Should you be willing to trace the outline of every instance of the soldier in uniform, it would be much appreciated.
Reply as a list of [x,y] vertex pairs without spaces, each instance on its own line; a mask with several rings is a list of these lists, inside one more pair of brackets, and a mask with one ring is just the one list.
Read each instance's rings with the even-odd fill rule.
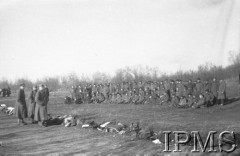
[[187,99],[187,105],[188,107],[192,107],[192,106],[194,103],[192,94],[188,94]]
[[208,106],[212,106],[214,103],[213,104],[214,100],[214,95],[210,92],[208,91],[210,90],[206,90],[204,94],[206,104],[207,108]]
[[87,87],[85,87],[87,86],[83,87],[83,101],[84,103],[88,103],[88,99],[89,95],[88,97]]
[[183,85],[183,91],[182,96],[187,97],[188,93],[189,95],[187,87]]
[[180,101],[179,97],[174,94],[173,94],[171,98],[171,105],[174,107],[179,107],[179,103]]
[[168,96],[167,92],[163,93],[160,97],[160,103],[161,105],[166,104],[168,103],[169,99],[169,94]]
[[127,104],[129,99],[128,96],[127,92],[126,94],[123,95],[123,102],[121,103],[126,104]]
[[91,102],[92,100],[93,105],[94,104],[98,103],[97,94],[93,94],[92,97]]
[[46,84],[44,87],[44,97],[45,99],[44,98],[45,102],[46,107],[45,105],[46,112],[48,112],[47,109],[47,105],[49,101],[49,94],[50,96],[49,90]]
[[27,116],[27,108],[26,104],[25,95],[24,89],[25,85],[24,84],[20,84],[20,87],[17,93],[17,98],[15,106],[15,114],[18,119],[18,125],[20,125],[20,123],[26,124],[26,121],[25,123],[24,118],[28,117]]
[[132,102],[133,96],[131,95],[133,95],[131,91],[129,91],[127,95],[127,99],[126,103],[129,104]]
[[191,94],[193,94],[194,88],[194,84],[190,78],[187,84],[187,91],[188,95]]
[[121,104],[123,102],[122,97],[123,96],[119,93],[117,93],[116,102],[117,104]]
[[138,94],[134,92],[133,94],[133,98],[131,103],[133,104],[137,104],[138,98],[139,100]]
[[211,85],[211,93],[212,93],[214,97],[213,102],[214,104],[218,104],[217,103],[218,99],[217,101],[218,97],[218,89],[219,85],[217,81],[216,82],[216,78],[213,78]]
[[115,103],[116,102],[117,94],[118,93],[113,93],[111,98],[110,103]]
[[145,95],[144,100],[145,98],[144,104],[149,104],[151,101],[151,94],[147,92]]
[[44,107],[46,107],[46,103],[44,90],[44,85],[40,84],[39,86],[39,90],[37,91],[35,99],[36,103],[35,113],[34,120],[37,121],[40,126],[46,126],[47,115],[47,111],[45,110],[48,110]]
[[224,104],[226,97],[226,82],[225,81],[221,79],[219,83],[218,95],[218,99],[219,99],[221,105],[225,105]]
[[211,84],[207,79],[204,83],[204,86],[203,89],[204,87],[203,92],[204,92],[208,90],[211,90]]
[[185,96],[182,96],[180,99],[179,104],[180,109],[181,108],[185,108],[188,107],[187,104],[187,100]]
[[200,79],[200,78],[197,79],[196,88],[196,94],[194,95],[199,96],[201,93],[202,95],[203,89],[203,85]]
[[164,82],[164,86],[165,90],[169,97],[170,95],[170,82],[166,79]]
[[92,96],[96,96],[97,90],[97,85],[95,84],[93,84],[92,91]]
[[184,90],[184,86],[182,82],[182,80],[178,80],[176,88],[176,94],[179,98],[183,96]]
[[105,84],[103,89],[103,93],[106,101],[109,100],[109,94],[110,90],[108,85],[106,84]]
[[136,103],[137,104],[144,104],[146,99],[145,98],[144,94],[140,94],[138,95],[138,99]]
[[193,105],[193,108],[202,108],[206,107],[206,104],[205,99],[202,93],[201,95],[200,93],[198,101]]
[[192,96],[193,102],[192,107],[198,102],[198,98],[194,95]]
[[71,92],[72,100],[75,101],[76,90],[75,86],[72,86],[71,88]]
[[102,93],[98,92],[97,91],[97,95],[98,103],[103,103],[105,101],[105,97]]
[[165,91],[165,87],[163,81],[160,81],[159,87],[161,92],[164,93]]
[[31,92],[30,93],[29,97],[28,112],[28,116],[32,121],[33,124],[34,122],[34,118],[36,103],[35,98],[37,91],[37,86],[33,86],[33,88]]

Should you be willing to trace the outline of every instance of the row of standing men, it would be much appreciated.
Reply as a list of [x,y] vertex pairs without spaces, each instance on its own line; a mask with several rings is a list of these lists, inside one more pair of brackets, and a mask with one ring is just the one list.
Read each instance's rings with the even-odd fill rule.
[[71,91],[72,100],[76,103],[101,103],[105,102],[112,103],[119,103],[117,104],[126,103],[124,104],[131,103],[138,104],[151,103],[162,104],[167,103],[174,106],[181,107],[197,107],[216,104],[223,104],[226,98],[226,82],[223,80],[217,80],[214,78],[210,81],[202,81],[199,78],[195,83],[191,80],[184,82],[181,80],[172,81],[174,80],[167,81],[169,80],[154,82],[150,81],[146,82],[124,82],[120,84],[109,83],[101,84],[88,84],[84,85],[72,86]]
[[19,89],[17,93],[17,98],[15,106],[15,114],[18,119],[18,124],[20,125],[21,123],[25,125],[26,124],[28,124],[23,119],[30,118],[33,124],[37,122],[40,126],[46,126],[47,116],[47,106],[49,99],[49,92],[48,87],[43,85],[44,84],[40,84],[39,87],[35,86],[33,86],[33,88],[30,93],[28,97],[28,104],[27,106],[25,95],[25,90],[24,92],[25,85],[21,83]]

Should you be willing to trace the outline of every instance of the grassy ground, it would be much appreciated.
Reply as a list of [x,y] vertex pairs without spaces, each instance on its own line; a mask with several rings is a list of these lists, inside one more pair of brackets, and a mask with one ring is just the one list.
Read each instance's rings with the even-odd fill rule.
[[[137,140],[132,136],[128,136],[110,133],[104,133],[96,130],[88,129],[83,129],[79,126],[65,128],[61,125],[55,125],[44,128],[37,125],[29,124],[25,126],[17,126],[15,116],[8,116],[0,112],[0,155],[3,154],[57,154],[96,155],[170,155],[187,155],[187,152],[192,149],[192,147],[186,146],[180,147],[185,153],[163,153],[164,145],[156,145],[149,141],[143,140]],[[215,130],[219,133],[224,130],[239,132],[240,128],[239,120],[240,116],[240,101],[236,100],[224,106],[215,106],[203,109],[183,109],[171,108],[167,106],[151,105],[127,105],[105,104],[98,104],[66,105],[63,104],[63,94],[53,94],[50,99],[48,110],[51,115],[62,115],[69,114],[78,115],[78,118],[83,119],[83,118],[96,121],[98,123],[115,120],[122,123],[127,124],[134,122],[139,122],[141,127],[145,129],[151,127],[156,132],[167,130],[170,131],[183,130],[190,131],[199,131],[201,136],[205,136],[211,130]],[[15,102],[15,96],[13,95],[12,97],[0,98],[0,104],[6,103],[9,106],[14,106]],[[231,155],[240,156],[240,149],[237,149],[235,152],[230,154]],[[217,155],[214,153],[210,154],[204,153],[194,154],[196,155]],[[231,90],[231,94],[236,92],[236,88],[235,91]],[[171,144],[171,149],[173,149],[173,144]],[[188,155],[194,155],[189,152]]]

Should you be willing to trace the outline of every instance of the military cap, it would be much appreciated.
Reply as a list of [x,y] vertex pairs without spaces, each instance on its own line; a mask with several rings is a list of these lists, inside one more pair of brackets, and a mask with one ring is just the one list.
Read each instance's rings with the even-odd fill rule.
[[26,84],[22,83],[18,86],[22,87],[20,86],[25,87],[25,85]]

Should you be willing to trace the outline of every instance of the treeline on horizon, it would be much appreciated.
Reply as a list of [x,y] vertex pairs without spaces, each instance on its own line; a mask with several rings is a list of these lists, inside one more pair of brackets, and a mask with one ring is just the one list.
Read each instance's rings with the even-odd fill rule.
[[240,52],[237,54],[230,54],[229,60],[231,61],[231,64],[225,67],[213,65],[214,64],[207,63],[203,65],[198,66],[198,69],[194,71],[193,70],[185,71],[180,70],[175,73],[171,74],[162,73],[157,67],[153,68],[140,66],[130,67],[126,67],[122,69],[118,69],[113,76],[110,76],[105,73],[97,72],[93,74],[91,78],[83,75],[79,77],[76,73],[71,73],[66,76],[47,77],[40,80],[34,82],[26,78],[22,78],[18,79],[13,82],[6,80],[7,79],[0,80],[0,88],[8,87],[9,86],[13,91],[18,89],[20,83],[24,83],[26,86],[26,90],[32,89],[32,86],[40,84],[40,83],[45,84],[49,87],[50,91],[56,91],[60,89],[67,90],[71,88],[71,86],[76,85],[90,83],[120,83],[126,81],[160,81],[168,79],[169,80],[173,80],[180,79],[184,81],[188,81],[190,79],[194,81],[198,78],[202,80],[210,80],[214,77],[218,79],[229,79],[234,78],[239,76],[240,68]]

